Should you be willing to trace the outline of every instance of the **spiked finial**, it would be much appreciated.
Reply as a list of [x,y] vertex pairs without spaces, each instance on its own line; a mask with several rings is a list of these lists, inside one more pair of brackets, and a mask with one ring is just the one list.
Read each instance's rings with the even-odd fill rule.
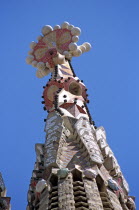
[[81,29],[72,25],[71,26],[68,22],[64,22],[61,26],[57,25],[52,28],[50,25],[47,25],[42,28],[42,33],[43,35],[38,37],[38,42],[31,42],[30,46],[31,50],[29,51],[29,55],[26,59],[26,62],[34,67],[37,67],[38,71],[37,69],[36,75],[39,79],[45,76],[50,73],[54,69],[56,65],[61,64],[65,62],[65,59],[70,60],[75,56],[76,57],[81,55],[82,53],[87,52],[91,49],[91,45],[90,44],[86,42],[79,46],[75,43],[79,41],[79,36],[81,33]]

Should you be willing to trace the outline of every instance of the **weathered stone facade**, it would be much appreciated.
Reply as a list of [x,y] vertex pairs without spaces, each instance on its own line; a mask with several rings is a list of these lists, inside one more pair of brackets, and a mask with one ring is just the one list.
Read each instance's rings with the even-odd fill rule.
[[0,175],[0,210],[10,210],[11,208],[10,202],[11,198],[10,197],[6,197],[6,189],[2,176],[1,172]]

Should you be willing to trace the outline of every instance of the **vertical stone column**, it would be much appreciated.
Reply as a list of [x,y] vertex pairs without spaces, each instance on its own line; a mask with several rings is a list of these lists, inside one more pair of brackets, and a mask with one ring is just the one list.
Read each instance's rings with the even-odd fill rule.
[[59,204],[59,210],[75,210],[75,205],[73,191],[73,186],[72,175],[71,173],[64,179],[60,179],[59,177],[58,184],[58,192],[59,198],[58,196]]
[[11,208],[10,202],[11,198],[10,197],[6,197],[6,189],[3,178],[2,179],[2,175],[0,172],[0,209],[10,210]]
[[59,143],[62,136],[63,125],[63,121],[61,117],[56,113],[54,112],[55,113],[50,113],[47,118],[47,120],[45,128],[46,135],[45,150],[44,154],[45,158],[45,162],[44,163],[45,167],[46,167],[51,164],[55,164],[56,166],[57,154],[59,146]]
[[42,193],[40,197],[39,210],[48,210],[49,198],[49,193],[47,187],[43,193]]
[[120,210],[124,209],[122,208],[118,198],[117,198],[116,194],[111,191],[112,190],[107,189],[107,192],[109,197],[114,210]]
[[103,161],[103,158],[101,152],[97,143],[94,135],[93,132],[92,128],[89,122],[86,118],[81,117],[75,124],[75,128],[83,144],[87,150],[89,155],[92,162],[97,164],[102,165]]
[[103,206],[102,203],[98,189],[95,179],[94,180],[90,180],[85,178],[83,179],[84,185],[84,186],[86,194],[87,199],[89,206],[89,210],[103,210]]

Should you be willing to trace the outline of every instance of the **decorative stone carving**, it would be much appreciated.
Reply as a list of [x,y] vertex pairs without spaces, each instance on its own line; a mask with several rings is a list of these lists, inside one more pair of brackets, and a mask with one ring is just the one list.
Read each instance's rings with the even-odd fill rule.
[[96,177],[98,173],[98,172],[92,169],[87,169],[84,171],[84,175],[88,178],[91,179],[96,178]]
[[69,172],[68,168],[62,168],[58,170],[57,174],[59,177],[60,178],[66,178]]
[[83,179],[85,190],[88,201],[89,206],[89,210],[102,210],[103,208],[102,201],[101,201],[97,185],[96,186],[96,182],[93,178],[93,180]]
[[36,185],[36,192],[41,193],[47,186],[47,184],[45,180],[43,179],[41,179],[41,181],[40,179]]
[[[57,24],[54,28],[48,25],[42,28],[42,35],[38,37],[38,42],[32,42],[30,46],[29,56],[27,62],[38,69],[36,73],[37,78],[42,78],[51,72],[51,77],[48,82],[44,87],[42,104],[44,104],[44,108],[48,113],[44,130],[46,133],[45,144],[36,144],[36,160],[30,183],[28,194],[28,204],[27,209],[30,210],[36,209],[41,210],[49,209],[58,210],[76,210],[74,209],[93,210],[109,209],[122,210],[135,209],[135,204],[132,197],[128,197],[128,185],[121,171],[119,164],[107,142],[105,131],[103,127],[97,128],[92,120],[87,104],[89,103],[87,89],[82,80],[77,77],[71,64],[71,60],[73,56],[80,56],[81,54],[90,50],[91,45],[86,42],[79,46],[77,44],[81,30],[77,27],[75,27],[67,22],[64,22],[61,26]],[[1,190],[3,185],[0,185]]]
[[73,204],[75,204],[73,192],[73,186],[72,175],[70,172],[63,181],[63,179],[59,179],[58,182],[58,191],[59,199],[58,197],[59,201],[59,209],[62,210],[62,209],[69,210],[75,210],[75,205]]
[[100,150],[98,146],[92,131],[92,129],[89,122],[86,118],[81,118],[76,122],[75,126],[75,130],[76,129],[79,136],[83,144],[87,150],[89,154],[92,161],[98,164],[102,164],[103,162],[103,158]]
[[10,210],[11,208],[10,202],[11,198],[10,197],[6,197],[6,189],[3,178],[2,179],[2,175],[0,172],[0,209],[5,210]]

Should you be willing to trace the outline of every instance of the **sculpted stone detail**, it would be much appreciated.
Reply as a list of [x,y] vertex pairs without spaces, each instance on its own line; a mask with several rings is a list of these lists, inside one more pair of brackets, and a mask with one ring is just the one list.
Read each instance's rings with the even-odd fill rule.
[[91,180],[85,179],[84,180],[83,179],[84,183],[87,199],[88,197],[89,210],[103,210],[103,207],[101,199],[99,193],[97,185],[95,179]]
[[107,191],[111,202],[113,206],[113,209],[116,210],[122,210],[121,204],[120,203],[115,193],[112,192],[108,189]]
[[93,133],[92,130],[92,129],[88,120],[84,118],[80,118],[76,123],[75,125],[75,129],[76,129],[78,134],[80,138],[87,150],[92,161],[96,163],[101,164],[103,163],[103,160],[101,152],[99,148],[99,146],[98,146]]
[[106,135],[105,131],[103,127],[101,127],[96,129],[96,138],[102,152],[104,159],[104,164],[105,168],[109,171],[109,175],[113,177],[118,183],[117,183],[121,189],[122,191],[123,189],[126,193],[126,195],[129,191],[129,188],[128,184],[125,179],[121,171],[120,167],[114,154],[108,144],[107,145]]
[[75,206],[74,203],[75,205],[73,190],[73,185],[72,174],[70,174],[63,180],[64,179],[59,179],[58,182],[58,186],[59,202],[59,209],[62,210],[62,209],[69,210],[75,210]]
[[45,86],[42,97],[43,99],[42,104],[44,105],[43,109],[48,112],[44,130],[46,134],[44,145],[39,143],[35,145],[36,154],[36,158],[28,192],[28,201],[27,210],[31,210],[35,209],[42,210],[76,210],[100,210],[105,209],[126,210],[131,209],[135,210],[135,205],[134,198],[128,195],[129,189],[128,184],[125,179],[115,156],[107,142],[105,131],[103,127],[97,128],[90,114],[87,103],[89,103],[87,89],[83,81],[77,77],[71,64],[72,57],[77,57],[91,49],[91,45],[86,42],[81,45],[77,45],[81,31],[80,28],[72,26],[68,22],[64,22],[61,26],[57,24],[54,28],[48,25],[42,28],[42,35],[38,37],[38,42],[32,42],[30,45],[31,49],[27,58],[27,63],[37,68],[36,77],[41,78],[51,73],[51,77]]
[[46,135],[45,152],[45,167],[46,167],[51,164],[56,164],[57,166],[57,156],[58,152],[62,147],[61,145],[65,138],[64,129],[63,121],[61,117],[56,113],[51,114],[51,112],[47,120],[45,130],[47,134]]
[[5,186],[3,178],[1,172],[0,173],[0,209],[5,210],[10,210],[11,208],[10,202],[11,198],[6,196],[6,191],[7,191]]

